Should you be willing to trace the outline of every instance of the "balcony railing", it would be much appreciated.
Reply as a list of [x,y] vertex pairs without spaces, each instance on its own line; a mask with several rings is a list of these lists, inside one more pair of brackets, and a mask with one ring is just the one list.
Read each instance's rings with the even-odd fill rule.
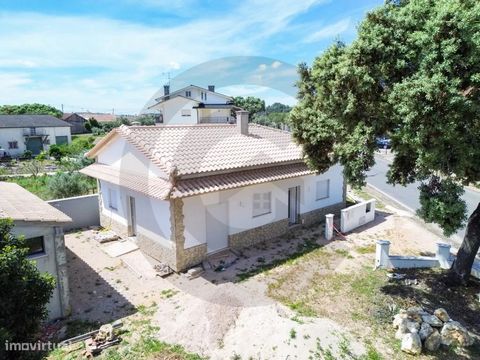
[[231,116],[220,116],[214,117],[216,116],[212,116],[210,117],[199,117],[199,123],[231,123],[229,124],[235,123],[235,118]]
[[26,128],[24,129],[23,130],[23,135],[26,136],[43,136],[47,135],[47,133],[45,129],[30,128]]

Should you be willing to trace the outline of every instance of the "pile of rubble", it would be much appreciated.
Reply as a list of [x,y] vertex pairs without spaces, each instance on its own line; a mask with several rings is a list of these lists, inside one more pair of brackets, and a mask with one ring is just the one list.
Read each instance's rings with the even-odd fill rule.
[[407,353],[415,355],[419,354],[425,349],[432,352],[438,350],[441,345],[450,346],[450,345],[464,347],[473,345],[474,340],[467,330],[458,322],[451,319],[445,309],[441,308],[436,310],[431,314],[418,307],[413,307],[406,310],[401,310],[398,314],[394,316],[393,325],[397,330],[395,336],[398,339],[402,341],[401,346],[401,350]]

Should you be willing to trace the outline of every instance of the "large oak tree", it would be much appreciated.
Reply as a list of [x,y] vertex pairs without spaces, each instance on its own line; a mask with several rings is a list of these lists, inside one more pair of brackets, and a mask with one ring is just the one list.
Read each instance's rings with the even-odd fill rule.
[[[323,171],[335,163],[342,163],[347,181],[354,186],[365,185],[365,173],[374,163],[375,137],[387,134],[391,136],[394,159],[388,174],[389,183],[404,185],[419,180],[421,209],[417,212],[426,222],[437,222],[448,236],[464,225],[467,218],[465,202],[461,198],[463,185],[480,181],[480,2],[475,0],[403,0],[390,1],[368,14],[358,29],[358,37],[349,46],[338,41],[316,59],[311,67],[300,64],[299,102],[290,115],[294,136],[303,146],[308,162],[313,168]],[[464,283],[468,280],[473,262],[480,245],[480,204],[469,217],[465,236],[450,273],[450,279],[457,283]]]

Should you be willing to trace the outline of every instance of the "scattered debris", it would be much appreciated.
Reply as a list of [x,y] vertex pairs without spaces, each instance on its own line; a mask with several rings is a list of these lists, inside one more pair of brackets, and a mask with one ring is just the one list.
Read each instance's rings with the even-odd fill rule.
[[201,266],[197,266],[188,270],[186,273],[186,277],[190,280],[194,279],[200,276],[204,271],[204,270]]
[[91,358],[101,353],[103,349],[105,349],[111,346],[120,343],[121,339],[115,336],[112,324],[107,324],[101,326],[96,335],[91,335],[93,336],[85,341],[85,350],[83,354],[87,358]]
[[120,238],[117,234],[112,231],[108,231],[106,232],[100,232],[95,235],[94,239],[100,243],[104,243],[114,241],[119,239]]
[[389,273],[388,272],[387,277],[393,280],[401,280],[405,278],[406,274],[394,273]]
[[[60,346],[68,346],[87,339],[94,337],[99,333],[101,328],[100,329],[91,331],[87,333],[80,335],[74,337],[63,341],[58,345]],[[119,319],[111,324],[107,324],[112,327],[112,332],[113,330],[114,329],[119,328],[123,326],[123,324]]]
[[159,276],[163,278],[173,273],[174,271],[166,264],[162,263],[158,263],[153,266],[154,270],[157,272],[157,276]]
[[472,345],[474,341],[472,337],[466,329],[458,322],[451,319],[445,309],[441,308],[437,309],[431,314],[418,307],[413,307],[406,310],[401,309],[398,314],[394,316],[393,325],[397,330],[395,337],[401,340],[401,350],[410,354],[417,355],[422,352],[422,341],[423,347],[429,351],[437,351],[440,345],[465,347]]

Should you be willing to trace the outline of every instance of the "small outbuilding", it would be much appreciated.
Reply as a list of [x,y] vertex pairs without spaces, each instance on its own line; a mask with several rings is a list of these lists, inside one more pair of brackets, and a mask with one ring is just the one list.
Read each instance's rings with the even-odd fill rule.
[[29,258],[35,262],[39,271],[49,273],[56,278],[56,287],[48,305],[49,319],[55,319],[68,315],[70,311],[69,292],[66,252],[64,240],[63,225],[72,222],[71,218],[15,183],[0,182],[0,218],[11,218],[14,222],[14,227],[12,231],[15,236],[23,236],[29,249]]

